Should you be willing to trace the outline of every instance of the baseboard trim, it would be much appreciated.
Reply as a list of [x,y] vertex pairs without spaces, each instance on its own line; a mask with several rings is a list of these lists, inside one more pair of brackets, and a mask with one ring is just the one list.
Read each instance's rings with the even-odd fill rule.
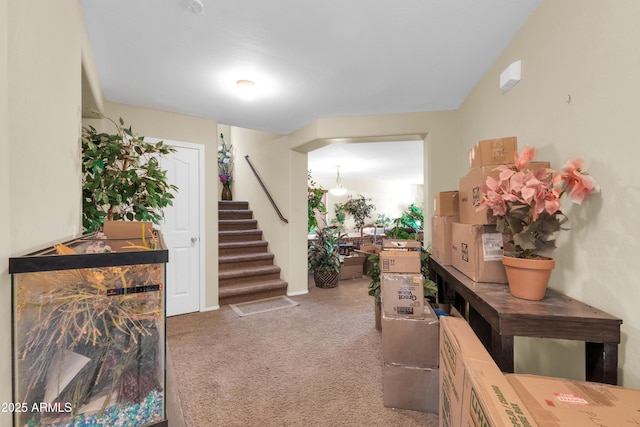
[[303,291],[291,292],[287,292],[287,296],[296,296],[308,294],[310,292],[307,290]]

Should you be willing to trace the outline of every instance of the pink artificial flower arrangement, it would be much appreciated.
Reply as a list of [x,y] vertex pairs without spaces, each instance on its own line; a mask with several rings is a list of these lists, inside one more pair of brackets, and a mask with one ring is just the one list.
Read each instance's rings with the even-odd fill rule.
[[581,204],[585,196],[599,191],[597,184],[583,169],[583,160],[579,158],[568,161],[561,171],[546,168],[533,170],[527,168],[537,153],[535,148],[524,147],[521,157],[516,152],[514,165],[502,165],[495,168],[500,171],[499,179],[488,176],[486,182],[480,186],[482,198],[477,211],[488,208],[497,220],[497,230],[509,237],[509,243],[513,244],[514,251],[505,251],[505,255],[520,258],[540,258],[539,251],[555,248],[555,234],[567,220],[561,206],[561,198],[566,192],[574,203]]

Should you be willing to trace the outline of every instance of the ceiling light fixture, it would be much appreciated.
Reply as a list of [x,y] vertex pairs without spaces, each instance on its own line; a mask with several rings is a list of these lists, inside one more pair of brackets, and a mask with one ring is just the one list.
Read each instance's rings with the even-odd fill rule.
[[249,100],[255,98],[255,82],[248,80],[239,80],[236,82],[236,86],[238,93],[241,98]]
[[203,14],[204,10],[204,6],[202,0],[186,0],[186,6],[189,11],[195,14],[199,15]]
[[340,165],[336,165],[337,171],[337,180],[336,178],[337,187],[333,188],[328,191],[334,195],[339,196],[343,196],[347,193],[347,189],[342,187],[342,185],[339,171]]

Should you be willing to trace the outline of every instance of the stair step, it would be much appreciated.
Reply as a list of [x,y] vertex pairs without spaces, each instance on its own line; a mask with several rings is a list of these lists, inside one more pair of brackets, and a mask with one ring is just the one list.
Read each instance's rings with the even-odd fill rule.
[[226,286],[239,284],[243,283],[248,285],[251,284],[257,284],[261,282],[281,279],[280,278],[281,267],[273,265],[265,266],[251,267],[242,269],[223,271],[219,271],[218,275],[219,279],[219,290]]
[[245,242],[258,240],[262,240],[262,230],[236,230],[234,231],[219,231],[219,242],[223,243],[230,242]]
[[257,220],[251,219],[231,219],[227,220],[218,220],[219,227],[219,231],[247,230],[257,230]]
[[219,305],[224,305],[250,301],[284,295],[286,294],[288,283],[282,280],[278,279],[263,282],[259,284],[245,285],[247,284],[237,284],[223,287],[219,291]]
[[243,254],[267,252],[268,242],[264,240],[255,240],[251,241],[227,242],[220,242],[218,246],[219,246],[219,257],[234,255],[239,255]]
[[255,267],[273,265],[274,255],[268,252],[261,253],[255,253],[235,255],[219,256],[219,271],[239,270]]
[[218,201],[218,209],[219,211],[224,210],[248,210],[248,201]]
[[229,210],[220,210],[218,218],[219,220],[242,219],[253,219],[253,210]]

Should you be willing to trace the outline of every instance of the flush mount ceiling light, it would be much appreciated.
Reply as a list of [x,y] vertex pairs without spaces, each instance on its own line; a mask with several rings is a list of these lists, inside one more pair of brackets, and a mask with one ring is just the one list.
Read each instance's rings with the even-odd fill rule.
[[336,178],[337,187],[333,188],[329,190],[331,194],[338,196],[342,196],[346,194],[347,193],[347,189],[342,187],[341,180],[339,172],[340,165],[336,165],[337,171],[337,180]]
[[204,6],[202,0],[185,0],[185,3],[188,10],[193,13],[198,15],[203,14],[204,10]]
[[255,98],[256,91],[255,82],[248,80],[237,80],[236,85],[237,93],[241,98],[249,100]]

